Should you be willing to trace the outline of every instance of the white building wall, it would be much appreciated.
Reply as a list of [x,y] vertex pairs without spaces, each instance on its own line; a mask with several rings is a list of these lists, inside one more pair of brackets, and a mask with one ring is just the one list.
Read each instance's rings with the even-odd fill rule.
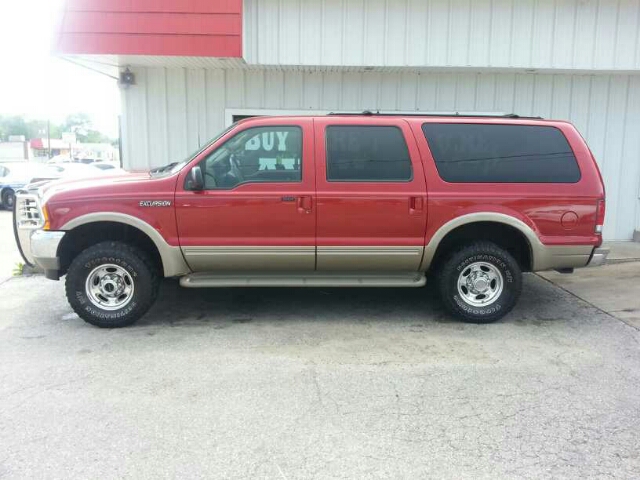
[[244,57],[248,64],[272,65],[461,67],[500,68],[640,70],[640,0],[313,0],[244,0]]
[[29,155],[30,149],[27,142],[22,141],[18,142],[8,141],[10,142],[0,142],[0,162],[13,161],[21,161],[29,159]]
[[267,69],[232,70],[164,68],[135,68],[137,83],[123,93],[123,150],[125,167],[137,169],[153,167],[182,159],[225,127],[225,110],[230,109],[302,110],[356,110],[373,109],[415,111],[500,111],[572,121],[586,138],[601,168],[607,189],[607,217],[605,237],[609,239],[630,239],[640,219],[639,196],[640,175],[640,75],[564,75],[485,73],[437,73],[313,72]]

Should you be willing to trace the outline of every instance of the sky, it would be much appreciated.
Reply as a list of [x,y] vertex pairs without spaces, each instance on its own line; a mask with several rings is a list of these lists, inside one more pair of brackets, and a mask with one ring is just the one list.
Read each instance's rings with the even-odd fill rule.
[[120,108],[119,91],[116,80],[51,55],[55,13],[64,0],[0,0],[0,115],[23,115],[31,119],[49,119],[53,122],[61,122],[69,113],[86,112],[91,116],[95,128],[112,137],[117,137]]

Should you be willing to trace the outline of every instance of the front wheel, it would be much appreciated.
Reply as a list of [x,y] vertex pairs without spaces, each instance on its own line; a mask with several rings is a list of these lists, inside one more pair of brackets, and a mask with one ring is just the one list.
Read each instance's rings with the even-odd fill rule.
[[111,241],[100,243],[86,249],[75,258],[68,269],[66,280],[66,292],[67,298],[74,311],[86,322],[102,328],[119,328],[132,325],[147,312],[154,302],[157,295],[159,280],[156,270],[146,254],[140,250],[120,242]]
[[515,305],[520,295],[522,286],[522,274],[517,261],[505,250],[490,242],[475,242],[454,253],[443,263],[439,277],[439,285],[443,303],[449,312],[465,321],[476,323],[488,323],[498,320],[507,314]]

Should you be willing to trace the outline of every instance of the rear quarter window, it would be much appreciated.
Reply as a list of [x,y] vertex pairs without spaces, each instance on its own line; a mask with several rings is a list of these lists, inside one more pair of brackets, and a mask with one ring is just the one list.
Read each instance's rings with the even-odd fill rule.
[[564,135],[558,128],[546,126],[455,124],[426,123],[421,127],[432,152],[439,175],[445,181],[455,183],[577,183],[581,176],[575,156]]

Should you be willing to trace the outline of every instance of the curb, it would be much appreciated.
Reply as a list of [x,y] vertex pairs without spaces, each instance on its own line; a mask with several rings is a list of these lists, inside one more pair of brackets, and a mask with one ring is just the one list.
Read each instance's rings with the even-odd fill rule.
[[608,258],[605,264],[605,265],[614,264],[631,263],[636,262],[640,262],[640,258]]

